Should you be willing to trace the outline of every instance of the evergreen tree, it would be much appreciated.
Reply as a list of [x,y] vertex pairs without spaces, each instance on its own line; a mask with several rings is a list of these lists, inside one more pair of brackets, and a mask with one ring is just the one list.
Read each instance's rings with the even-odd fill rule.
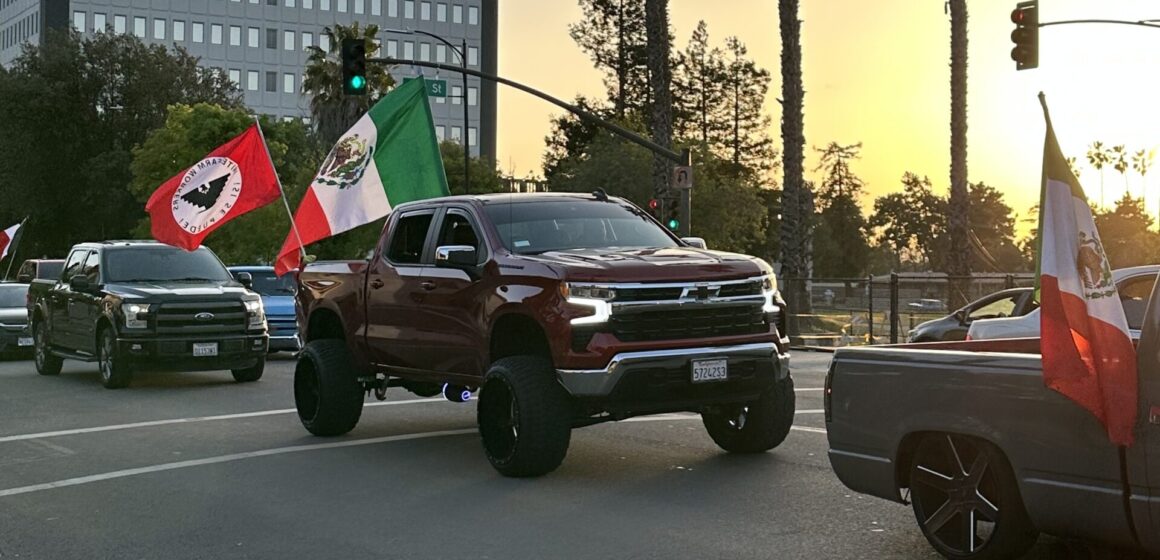
[[721,146],[727,142],[727,134],[721,125],[726,118],[726,66],[723,53],[719,48],[710,47],[707,24],[701,20],[693,33],[684,51],[678,53],[673,77],[675,126],[678,136],[704,145]]
[[594,65],[604,76],[604,82],[616,116],[623,119],[628,112],[644,112],[650,104],[645,0],[579,0],[584,18],[578,23],[569,26],[570,36],[584,52],[588,54]]
[[725,96],[728,128],[726,150],[729,158],[735,166],[748,168],[763,173],[772,168],[774,153],[772,140],[766,132],[771,126],[770,118],[762,111],[771,78],[768,71],[759,67],[748,55],[747,47],[736,37],[730,37],[725,41],[729,57],[726,68]]

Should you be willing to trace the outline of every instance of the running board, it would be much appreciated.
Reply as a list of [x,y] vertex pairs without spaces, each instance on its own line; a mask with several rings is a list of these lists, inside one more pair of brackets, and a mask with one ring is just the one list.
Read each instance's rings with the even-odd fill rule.
[[73,352],[55,348],[51,349],[52,354],[60,358],[86,362],[97,362],[98,358],[94,355],[84,354],[77,352]]

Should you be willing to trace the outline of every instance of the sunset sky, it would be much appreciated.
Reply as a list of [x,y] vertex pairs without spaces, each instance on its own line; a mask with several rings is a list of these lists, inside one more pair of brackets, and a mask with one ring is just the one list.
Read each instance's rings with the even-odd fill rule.
[[[1126,145],[1130,151],[1160,147],[1160,29],[1104,25],[1070,25],[1040,29],[1040,69],[1017,72],[1010,57],[1010,16],[1015,0],[969,0],[969,178],[996,186],[1006,193],[1008,203],[1021,215],[1037,202],[1044,126],[1036,92],[1045,91],[1064,153],[1083,159],[1091,140]],[[939,192],[946,191],[949,173],[949,20],[941,0],[801,0],[806,140],[810,147],[832,142],[864,144],[863,157],[853,168],[869,182],[869,194],[862,203],[869,209],[874,196],[899,189],[899,179],[906,170],[929,176]],[[568,36],[567,25],[581,18],[576,0],[502,0],[500,10],[500,74],[569,100],[577,94],[603,95],[600,76]],[[676,49],[683,48],[698,19],[707,21],[712,40],[720,45],[729,34],[742,38],[756,61],[774,75],[766,108],[775,123],[770,132],[780,146],[778,98],[780,89],[777,0],[669,0]],[[556,108],[529,96],[501,87],[499,110],[499,163],[504,172],[539,174],[544,137]],[[1160,3],[1147,0],[1041,0],[1040,21],[1086,18],[1138,20],[1160,18]],[[1146,184],[1148,206],[1155,215],[1160,204],[1160,166],[1142,180],[1131,170],[1126,178],[1134,195]],[[1104,196],[1110,206],[1125,190],[1125,178],[1113,170],[1104,169]],[[1083,164],[1081,180],[1094,205],[1100,202],[1101,176]],[[810,153],[806,169],[814,168]]]

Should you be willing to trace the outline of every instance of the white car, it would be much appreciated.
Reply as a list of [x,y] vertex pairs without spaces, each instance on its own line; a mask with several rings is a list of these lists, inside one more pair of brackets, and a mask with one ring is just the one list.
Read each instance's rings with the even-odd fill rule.
[[[1146,265],[1113,270],[1113,276],[1121,301],[1124,306],[1130,332],[1133,338],[1139,338],[1144,316],[1152,289],[1160,270],[1160,265]],[[967,340],[974,340],[1008,338],[1035,338],[1040,336],[1040,310],[1037,308],[1028,314],[1018,317],[977,320],[972,323],[968,331]]]

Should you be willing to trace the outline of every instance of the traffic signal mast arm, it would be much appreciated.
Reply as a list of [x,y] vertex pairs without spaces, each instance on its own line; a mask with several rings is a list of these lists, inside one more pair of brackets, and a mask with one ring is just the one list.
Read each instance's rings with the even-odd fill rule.
[[1014,46],[1011,52],[1011,57],[1016,63],[1016,70],[1034,69],[1038,67],[1039,37],[1039,28],[1049,26],[1075,24],[1113,24],[1128,25],[1155,28],[1160,28],[1156,20],[1140,20],[1136,21],[1101,19],[1087,19],[1065,20],[1040,23],[1038,15],[1038,0],[1027,0],[1018,3],[1011,14],[1011,20],[1015,27],[1011,34],[1011,39]]

